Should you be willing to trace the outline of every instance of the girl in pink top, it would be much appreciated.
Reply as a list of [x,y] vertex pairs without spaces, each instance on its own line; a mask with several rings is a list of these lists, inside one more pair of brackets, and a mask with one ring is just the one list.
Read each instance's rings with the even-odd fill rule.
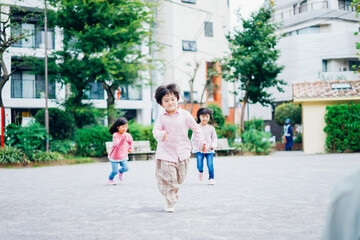
[[[133,139],[131,135],[126,132],[128,128],[128,122],[126,118],[121,117],[115,121],[115,122],[108,131],[113,135],[113,144],[111,149],[108,155],[108,159],[111,161],[112,170],[109,176],[109,184],[114,185],[116,184],[114,180],[115,175],[119,173],[119,180],[122,181],[123,179],[123,173],[128,171],[128,164],[127,166],[128,155],[132,150],[133,143]],[[121,166],[120,171],[118,168],[118,164]]]
[[174,212],[174,206],[178,199],[178,194],[179,186],[185,179],[187,172],[188,164],[190,156],[191,146],[188,134],[189,127],[197,137],[199,144],[203,146],[203,150],[206,151],[205,140],[199,126],[189,112],[186,111],[178,107],[178,103],[180,96],[179,90],[177,88],[176,84],[168,84],[170,85],[161,86],[156,89],[155,96],[157,103],[163,107],[166,110],[158,116],[154,125],[153,134],[158,143],[156,153],[156,177],[159,190],[166,200],[166,204],[164,210],[167,212]]
[[208,147],[205,152],[202,152],[201,146],[197,144],[195,135],[192,135],[193,151],[196,155],[197,161],[197,168],[199,172],[199,178],[201,182],[203,179],[203,161],[206,157],[209,176],[209,184],[214,186],[215,182],[214,177],[213,156],[214,150],[217,145],[217,135],[214,127],[208,123],[214,123],[212,114],[212,110],[208,108],[200,108],[197,113],[197,121],[204,135]]

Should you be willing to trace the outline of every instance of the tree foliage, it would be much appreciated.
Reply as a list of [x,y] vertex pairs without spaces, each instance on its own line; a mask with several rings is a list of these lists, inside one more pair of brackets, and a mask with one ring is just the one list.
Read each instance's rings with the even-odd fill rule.
[[107,102],[109,110],[114,105],[115,97],[115,90],[121,85],[133,83],[141,78],[141,71],[145,71],[148,66],[147,57],[142,50],[142,46],[151,44],[146,39],[151,35],[150,26],[153,20],[151,1],[133,0],[111,0],[107,1],[99,0],[57,0],[52,2],[58,9],[49,13],[49,24],[62,28],[63,34],[63,43],[64,49],[56,52],[53,56],[57,63],[57,67],[53,72],[63,81],[70,84],[72,93],[68,101],[71,105],[82,106],[82,100],[87,98],[84,94],[84,90],[88,89],[91,82],[100,82],[106,91],[108,96]]
[[285,125],[285,123],[286,119],[290,119],[292,125],[295,124],[301,124],[301,107],[292,103],[284,103],[276,107],[275,112],[275,116],[274,118],[276,123],[280,125],[281,126]]
[[344,104],[332,106],[327,106],[326,109],[325,119],[326,127],[323,129],[327,136],[325,141],[326,145],[326,149],[331,152],[343,152],[348,149],[350,149],[353,151],[360,151],[360,140],[359,136],[360,130],[360,104],[354,104]]
[[260,8],[259,13],[253,13],[248,20],[242,18],[243,30],[237,30],[234,35],[227,36],[230,46],[231,56],[225,59],[223,66],[226,80],[231,81],[240,81],[240,90],[244,93],[242,101],[243,101],[242,107],[241,122],[242,129],[244,129],[244,119],[245,107],[247,103],[259,103],[263,105],[269,105],[273,100],[272,95],[268,92],[268,88],[275,87],[280,91],[283,91],[281,87],[285,82],[277,79],[277,75],[282,71],[283,67],[278,65],[276,62],[279,56],[280,52],[275,48],[279,38],[275,35],[276,25],[270,23],[272,7]]

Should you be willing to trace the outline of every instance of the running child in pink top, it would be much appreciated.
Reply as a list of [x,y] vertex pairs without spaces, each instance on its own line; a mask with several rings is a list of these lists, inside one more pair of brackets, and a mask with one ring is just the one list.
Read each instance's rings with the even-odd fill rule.
[[174,206],[178,200],[178,194],[179,186],[185,179],[187,172],[188,165],[190,157],[191,145],[188,135],[189,128],[191,128],[198,140],[198,144],[203,146],[203,150],[206,151],[206,143],[204,137],[200,128],[190,113],[178,107],[178,102],[180,98],[180,94],[176,84],[169,84],[157,88],[155,94],[155,98],[158,104],[166,110],[159,115],[154,125],[153,132],[154,138],[158,141],[155,159],[156,159],[156,177],[159,190],[166,200],[166,204],[164,210],[167,212],[174,212]]
[[[128,122],[126,118],[120,117],[122,118],[117,119],[108,131],[113,135],[113,144],[111,149],[108,155],[108,159],[111,161],[112,170],[109,176],[109,185],[115,185],[114,177],[119,173],[119,180],[122,181],[123,179],[123,173],[128,171],[129,169],[127,162],[128,160],[128,155],[132,150],[133,143],[133,139],[131,135],[127,132],[128,126]],[[118,168],[118,163],[121,168]]]
[[202,150],[202,146],[197,144],[196,137],[195,135],[192,135],[193,151],[196,155],[197,161],[197,168],[199,172],[199,180],[202,181],[203,179],[203,161],[206,157],[209,176],[209,184],[214,186],[215,182],[214,177],[213,156],[214,150],[217,145],[217,135],[214,127],[208,123],[214,123],[212,114],[212,110],[208,108],[200,108],[197,113],[197,120],[206,140],[206,144],[208,147],[204,153]]

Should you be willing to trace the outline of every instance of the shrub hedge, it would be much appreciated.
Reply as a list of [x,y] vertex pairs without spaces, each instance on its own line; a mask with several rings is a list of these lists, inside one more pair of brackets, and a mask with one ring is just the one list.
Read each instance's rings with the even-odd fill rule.
[[348,149],[355,151],[360,151],[360,140],[359,136],[360,132],[360,104],[345,104],[330,106],[325,107],[327,111],[325,117],[326,127],[323,129],[327,136],[326,139],[326,148],[328,152],[343,152]]
[[[53,139],[63,140],[66,139],[70,139],[73,133],[74,129],[74,121],[72,117],[69,113],[57,108],[49,108],[49,132]],[[37,123],[38,121],[41,125],[45,126],[45,109],[40,109],[35,116]]]
[[100,157],[106,155],[106,151],[105,142],[112,141],[112,137],[109,132],[107,127],[98,125],[96,126],[83,128],[81,129],[77,129],[76,133],[75,142],[77,149],[77,154],[81,156]]
[[18,148],[10,146],[5,145],[3,148],[0,148],[0,162],[1,164],[14,163],[24,163],[28,162],[28,160],[22,150]]

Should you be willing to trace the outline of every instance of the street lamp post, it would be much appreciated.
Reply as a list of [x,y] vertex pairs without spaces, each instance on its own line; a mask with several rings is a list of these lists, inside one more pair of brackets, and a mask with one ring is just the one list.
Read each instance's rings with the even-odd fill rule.
[[46,0],[44,0],[45,10],[44,8],[45,13],[44,22],[44,30],[45,50],[45,117],[46,137],[46,150],[48,153],[49,149],[49,121],[48,102],[48,59],[47,52],[48,48],[47,37],[47,5]]

